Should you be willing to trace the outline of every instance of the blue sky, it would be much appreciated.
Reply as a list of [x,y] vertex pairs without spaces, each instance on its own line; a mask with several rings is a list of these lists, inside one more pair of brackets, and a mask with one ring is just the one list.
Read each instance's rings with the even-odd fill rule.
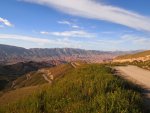
[[146,0],[139,1],[135,0],[87,0],[31,0],[4,0],[0,2],[0,44],[6,44],[18,46],[28,48],[65,48],[63,47],[88,49],[97,50],[131,50],[146,49],[150,49],[150,9],[149,7],[150,1]]

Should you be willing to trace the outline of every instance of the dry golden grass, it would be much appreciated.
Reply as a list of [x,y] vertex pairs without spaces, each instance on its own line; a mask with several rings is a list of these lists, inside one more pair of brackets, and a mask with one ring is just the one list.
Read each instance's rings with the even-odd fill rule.
[[36,94],[34,94],[31,96],[25,99],[20,100],[16,103],[5,106],[1,106],[0,109],[0,113],[146,113],[144,112],[143,112],[143,108],[142,99],[139,90],[131,84],[123,80],[118,77],[114,76],[113,72],[114,71],[104,65],[95,64],[92,64],[88,65],[83,67],[85,68],[74,68],[66,73],[62,78],[57,80],[58,81],[51,85],[44,85],[47,87],[41,87]]
[[144,57],[148,55],[150,55],[150,50],[142,52],[140,52],[135,54],[131,54],[119,56],[115,59],[124,59],[133,58]]
[[3,94],[0,98],[0,105],[8,104],[9,102],[9,104],[21,99],[25,98],[26,97],[31,95],[39,89],[39,86],[30,86],[32,87],[27,87],[14,90],[4,93]]
[[[46,82],[42,75],[42,74],[37,71],[38,72],[30,72],[31,76],[31,77],[32,78],[27,80],[26,75],[23,76],[18,78],[15,82],[15,91],[14,89],[4,93],[2,92],[0,92],[0,105],[3,105],[9,103],[9,104],[17,101],[18,100],[22,99],[34,94],[37,90],[38,91],[44,87],[42,86],[48,85],[46,86],[50,86],[51,85],[47,84],[47,80]],[[63,64],[56,67],[50,68],[44,68],[44,70],[49,70],[52,74],[53,76],[54,74],[54,78],[56,81],[58,77],[59,78],[69,71],[70,70],[74,68],[70,65],[72,64]]]

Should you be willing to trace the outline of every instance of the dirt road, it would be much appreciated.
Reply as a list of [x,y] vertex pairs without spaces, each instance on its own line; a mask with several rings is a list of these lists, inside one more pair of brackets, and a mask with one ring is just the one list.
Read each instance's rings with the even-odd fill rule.
[[145,110],[146,108],[149,112],[150,110],[150,71],[140,68],[136,66],[131,66],[132,65],[128,66],[119,66],[114,68],[117,70],[118,70],[119,74],[120,75],[124,77],[124,78],[129,80],[136,84],[140,85],[143,89],[145,89],[142,93],[144,94],[144,98],[146,107]]
[[150,89],[150,71],[140,68],[136,66],[130,66],[132,65],[128,66],[123,66],[115,67],[116,69],[122,73],[122,75],[123,75],[129,79],[130,79],[138,84],[142,85],[143,86],[148,89]]

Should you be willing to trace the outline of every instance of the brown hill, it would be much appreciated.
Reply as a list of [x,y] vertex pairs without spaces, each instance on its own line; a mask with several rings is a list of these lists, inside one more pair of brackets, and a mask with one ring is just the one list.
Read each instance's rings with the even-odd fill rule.
[[60,64],[64,63],[60,61],[56,61],[52,60],[54,61],[44,62],[35,62],[31,61],[27,62],[20,62],[15,64],[7,65],[0,65],[0,90],[6,87],[7,86],[9,87],[10,86],[12,81],[13,81],[19,77],[28,73],[39,70],[40,69],[48,67],[53,67],[59,64]]
[[148,51],[139,52],[134,54],[129,54],[116,57],[113,61],[116,62],[127,62],[140,61],[146,61],[150,60],[150,50],[146,50]]

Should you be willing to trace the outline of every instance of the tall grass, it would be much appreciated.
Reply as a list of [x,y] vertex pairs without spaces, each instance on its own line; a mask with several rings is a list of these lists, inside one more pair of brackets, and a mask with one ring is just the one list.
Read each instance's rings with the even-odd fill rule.
[[117,77],[112,74],[112,70],[108,67],[107,67],[100,65],[93,64],[85,67],[75,69],[70,71],[64,76],[56,82],[50,86],[46,86],[40,91],[32,96],[13,104],[4,106],[0,108],[0,112],[3,113],[142,113],[143,104],[143,101],[139,92],[127,82]]

